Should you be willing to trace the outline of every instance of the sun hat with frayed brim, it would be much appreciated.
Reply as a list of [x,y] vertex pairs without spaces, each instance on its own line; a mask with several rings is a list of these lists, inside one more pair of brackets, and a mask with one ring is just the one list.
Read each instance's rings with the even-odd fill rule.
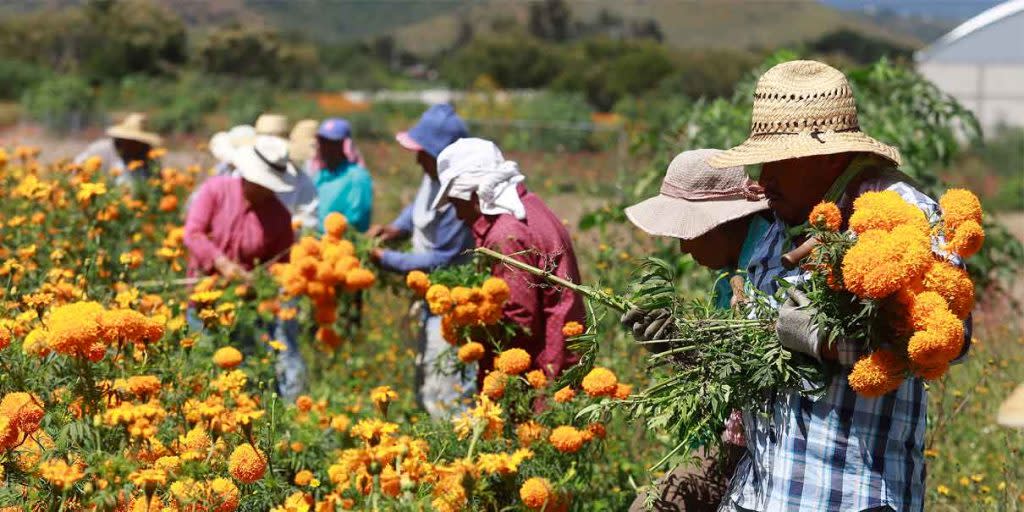
[[271,135],[281,137],[287,136],[289,126],[287,117],[281,114],[269,113],[265,113],[260,115],[254,123],[254,127],[257,134],[264,135]]
[[254,183],[277,193],[285,193],[294,190],[293,181],[298,172],[289,159],[288,150],[288,142],[280,137],[272,136],[258,136],[253,145],[241,148],[235,153],[232,163],[244,180]]
[[727,222],[768,209],[768,204],[759,187],[747,177],[742,167],[715,169],[708,164],[708,159],[721,154],[721,150],[707,149],[681,152],[671,161],[662,184],[660,194],[625,209],[625,214],[633,224],[649,234],[690,240],[698,237]]
[[106,130],[106,134],[110,137],[120,139],[132,140],[144,143],[154,147],[161,145],[163,141],[162,137],[157,134],[147,130],[148,119],[146,115],[141,113],[130,113],[118,124],[110,127]]
[[902,163],[899,151],[861,132],[855,101],[850,84],[843,73],[825,64],[814,61],[791,61],[774,66],[759,78],[754,94],[750,137],[744,142],[710,159],[711,166],[718,168],[760,164],[803,157],[853,152],[864,152],[878,155],[898,166]]
[[236,125],[229,130],[215,133],[211,138],[208,144],[209,149],[212,155],[220,162],[232,162],[235,152],[240,149],[253,144],[256,137],[256,133],[253,127],[249,125]]
[[316,135],[319,124],[318,120],[310,119],[304,119],[297,122],[292,129],[289,138],[289,155],[292,161],[296,163],[303,163],[312,158],[315,154],[316,140]]

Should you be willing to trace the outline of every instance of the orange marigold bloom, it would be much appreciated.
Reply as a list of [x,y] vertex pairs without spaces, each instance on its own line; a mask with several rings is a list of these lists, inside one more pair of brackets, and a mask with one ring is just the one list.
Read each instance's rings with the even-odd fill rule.
[[839,230],[842,224],[842,215],[837,205],[832,202],[821,202],[813,208],[809,215],[808,222],[813,226],[830,231],[834,232]]
[[569,321],[563,325],[562,330],[562,335],[569,338],[581,335],[585,331],[584,327],[581,323],[574,321]]
[[295,485],[301,486],[305,486],[309,484],[313,477],[312,472],[304,469],[300,471],[295,475],[294,480]]
[[586,441],[586,436],[573,426],[559,426],[552,431],[548,439],[554,448],[563,453],[575,453],[580,450]]
[[406,284],[418,297],[425,297],[426,294],[431,285],[428,275],[420,270],[415,270],[408,273],[406,277]]
[[489,301],[502,306],[508,299],[510,294],[510,289],[508,285],[503,279],[495,277],[488,277],[481,287],[483,293]]
[[0,327],[0,350],[7,348],[10,344],[12,336],[10,330],[5,327]]
[[263,453],[249,444],[242,444],[235,448],[230,457],[229,464],[229,473],[237,480],[243,483],[252,483],[258,481],[263,477],[267,464],[266,458]]
[[554,400],[559,403],[565,403],[571,401],[576,395],[576,393],[571,387],[567,386],[557,391],[554,395]]
[[97,302],[87,301],[58,306],[50,310],[47,326],[49,333],[47,340],[51,349],[57,352],[72,356],[83,357],[87,356],[93,344],[98,341],[102,333],[99,324],[99,318],[105,309]]
[[915,374],[927,380],[933,381],[940,378],[948,371],[949,365],[948,363],[944,363],[931,367],[924,367],[915,369]]
[[158,209],[162,212],[172,212],[176,210],[178,206],[179,202],[178,197],[172,194],[167,194],[162,197],[159,203]]
[[429,287],[426,293],[425,297],[428,303],[431,313],[435,315],[443,315],[450,311],[454,304],[449,288],[440,284],[434,284]]
[[19,432],[13,421],[5,415],[0,415],[0,452],[4,452],[14,447],[19,441]]
[[479,322],[485,325],[493,325],[501,321],[503,314],[503,307],[499,304],[489,300],[485,300],[477,306],[477,314]]
[[539,477],[532,477],[524,482],[519,491],[520,497],[526,507],[533,510],[540,510],[546,505],[555,501],[553,488],[551,484],[547,479]]
[[472,288],[461,286],[456,286],[450,289],[450,295],[452,300],[456,306],[461,305],[469,304],[473,295]]
[[585,429],[594,437],[600,439],[604,439],[606,436],[606,430],[605,426],[601,423],[590,423]]
[[974,306],[975,300],[974,285],[966,271],[946,261],[935,260],[923,278],[923,288],[927,291],[934,291],[944,298],[950,309],[958,318],[965,319],[970,313]]
[[442,317],[441,326],[442,337],[451,345],[457,345],[461,341],[459,333],[459,327],[452,320],[450,316],[446,315]]
[[30,434],[34,432],[38,429],[44,415],[44,411],[41,406],[42,402],[35,396],[25,392],[12,392],[4,396],[0,403],[0,414],[9,418],[14,426],[20,431],[25,434]]
[[485,352],[484,346],[480,343],[471,341],[465,344],[458,349],[458,359],[464,363],[471,363],[477,361],[482,358]]
[[311,397],[307,395],[301,395],[296,398],[296,405],[299,410],[303,412],[308,412],[312,409],[313,405],[313,401]]
[[540,424],[535,421],[532,420],[516,425],[516,435],[521,446],[528,447],[544,436],[545,428]]
[[933,260],[929,238],[926,233],[906,225],[897,226],[890,232],[874,229],[861,233],[856,243],[845,255],[842,262],[843,280],[849,291],[861,298],[882,299],[918,280],[929,268]]
[[527,373],[526,378],[529,384],[535,389],[541,389],[547,386],[548,382],[547,376],[543,371],[538,369],[539,370],[533,370]]
[[98,319],[103,338],[108,341],[114,342],[137,343],[152,343],[162,338],[166,327],[161,323],[151,319],[136,311],[129,309],[114,309],[105,311],[99,315]]
[[623,400],[627,398],[631,395],[633,387],[632,385],[628,384],[619,383],[612,397],[618,400]]
[[64,490],[68,489],[84,476],[84,467],[80,464],[75,464],[69,465],[63,460],[49,460],[42,463],[39,468],[40,476],[54,486]]
[[910,360],[916,365],[924,367],[940,366],[956,358],[963,349],[963,324],[950,313],[945,319],[942,325],[922,331],[915,332],[908,342],[907,347],[907,353]]
[[617,377],[611,370],[601,367],[595,367],[582,379],[582,387],[586,393],[592,397],[609,396],[613,395],[617,389],[618,383]]
[[512,375],[518,375],[529,369],[532,361],[529,353],[522,349],[518,348],[512,348],[501,353],[495,358],[494,367],[505,374]]
[[940,197],[939,203],[942,213],[943,223],[948,231],[956,231],[959,226],[965,222],[970,221],[980,225],[982,219],[982,208],[978,197],[967,189],[950,189]]
[[207,488],[208,497],[206,501],[210,504],[216,505],[211,512],[232,512],[238,508],[240,499],[240,493],[237,487],[230,479],[224,478],[216,478],[208,483]]
[[948,240],[947,249],[963,258],[969,258],[978,252],[984,243],[985,237],[985,232],[979,223],[969,220],[959,225],[953,233],[952,238]]
[[241,352],[235,348],[230,346],[219,348],[213,355],[213,362],[219,367],[223,369],[230,369],[239,366],[243,360],[243,356]]
[[347,218],[342,214],[338,212],[331,212],[324,218],[324,229],[327,234],[336,238],[341,238],[344,234],[348,226]]
[[348,292],[368,289],[376,282],[376,276],[372,271],[362,268],[357,268],[350,270],[346,276],[345,287]]
[[850,228],[855,232],[860,234],[870,230],[876,230],[890,231],[899,226],[908,225],[922,232],[929,232],[929,225],[923,211],[907,202],[896,191],[884,190],[864,193],[855,200],[853,206],[854,211],[849,221]]
[[317,340],[331,348],[336,349],[342,344],[343,340],[332,327],[319,327],[315,336]]
[[855,364],[848,378],[849,385],[857,393],[866,397],[878,397],[895,390],[900,386],[905,377],[906,365],[894,352],[887,350],[877,350],[871,354],[860,359]]
[[487,374],[483,381],[482,394],[493,400],[498,400],[504,396],[506,385],[507,385],[508,375],[499,370],[495,370]]

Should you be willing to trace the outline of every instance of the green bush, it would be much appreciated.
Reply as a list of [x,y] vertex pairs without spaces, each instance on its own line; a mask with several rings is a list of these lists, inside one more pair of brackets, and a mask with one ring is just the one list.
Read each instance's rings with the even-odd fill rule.
[[26,92],[22,98],[22,106],[25,113],[48,128],[60,132],[72,131],[82,128],[92,120],[95,115],[95,104],[93,91],[85,80],[78,76],[70,75],[47,79]]
[[543,43],[525,35],[505,35],[478,39],[444,60],[441,66],[441,77],[456,87],[466,88],[472,86],[479,76],[488,76],[502,88],[539,88],[548,85],[564,66],[563,51],[557,46]]
[[19,99],[24,93],[44,80],[52,76],[50,71],[34,64],[16,60],[0,59],[0,99],[8,100]]

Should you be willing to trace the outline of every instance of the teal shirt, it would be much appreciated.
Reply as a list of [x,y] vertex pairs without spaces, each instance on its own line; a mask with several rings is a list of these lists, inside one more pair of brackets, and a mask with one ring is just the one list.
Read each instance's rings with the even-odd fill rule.
[[[738,269],[746,269],[750,261],[753,252],[759,241],[763,238],[771,223],[762,215],[753,213],[746,238],[742,244],[738,260]],[[715,283],[714,296],[714,303],[717,308],[724,309],[729,308],[732,297],[732,289],[728,281],[737,271],[731,270],[722,274]]]
[[365,232],[370,227],[373,198],[373,188],[372,177],[367,169],[355,163],[347,162],[334,169],[323,169],[318,172],[315,181],[319,200],[318,213],[319,220],[318,228],[322,233],[324,220],[331,212],[339,212],[346,216],[349,225],[360,232]]

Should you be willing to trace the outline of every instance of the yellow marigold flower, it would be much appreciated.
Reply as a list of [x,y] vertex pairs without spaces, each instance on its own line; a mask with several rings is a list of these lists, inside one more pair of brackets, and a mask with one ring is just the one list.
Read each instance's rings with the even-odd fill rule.
[[0,415],[0,452],[5,452],[14,447],[20,440],[20,434],[14,422],[7,415]]
[[389,386],[380,386],[371,390],[370,396],[381,415],[386,416],[389,404],[398,399],[398,394]]
[[344,432],[348,431],[351,421],[348,416],[341,414],[334,416],[331,420],[330,425],[333,430],[340,432]]
[[538,440],[544,437],[545,432],[545,428],[540,424],[535,421],[532,420],[516,425],[516,435],[521,446],[528,447]]
[[48,341],[48,332],[42,328],[35,328],[27,334],[22,344],[22,352],[28,355],[35,355],[44,357],[50,353],[50,347]]
[[810,225],[829,231],[835,232],[839,230],[842,224],[842,215],[837,205],[832,202],[821,202],[813,208],[809,215],[808,221]]
[[923,211],[907,202],[895,191],[885,190],[864,193],[854,201],[853,207],[854,211],[849,221],[849,225],[852,230],[859,234],[872,230],[890,231],[899,226],[907,225],[921,232],[929,232],[929,225]]
[[633,386],[629,384],[618,383],[614,392],[613,397],[618,400],[624,400],[629,397],[632,392]]
[[477,397],[477,405],[458,416],[452,420],[457,436],[461,439],[468,437],[478,426],[484,429],[483,436],[486,440],[498,435],[504,427],[504,421],[501,415],[503,411],[500,405],[495,403],[485,395]]
[[533,457],[533,453],[530,449],[521,448],[510,454],[506,453],[480,454],[477,463],[477,467],[481,473],[491,475],[499,475],[503,476],[515,473],[522,462]]
[[166,485],[167,479],[167,474],[163,469],[155,468],[150,469],[144,469],[134,472],[130,475],[129,480],[136,486],[144,489],[148,492],[152,492],[156,487]]
[[324,218],[324,231],[329,235],[336,238],[341,238],[344,234],[348,226],[347,218],[342,214],[338,212],[332,212]]
[[235,448],[230,457],[229,464],[229,473],[237,480],[243,483],[252,483],[260,480],[263,476],[266,469],[267,461],[263,453],[249,444],[242,444]]
[[211,439],[206,431],[200,426],[195,426],[184,436],[179,439],[182,451],[188,451],[205,454],[211,445]]
[[984,243],[985,237],[984,231],[980,224],[974,221],[968,220],[959,225],[949,240],[946,248],[962,258],[969,258],[978,252]]
[[398,431],[398,425],[393,423],[385,422],[374,418],[361,420],[355,425],[351,427],[350,432],[351,436],[361,438],[372,445],[379,444],[382,439]]
[[301,486],[305,486],[309,484],[313,477],[312,472],[304,469],[299,471],[295,476],[293,481],[295,485]]
[[163,470],[169,473],[175,473],[180,469],[182,462],[179,456],[162,456],[155,461],[154,466],[155,468]]
[[428,275],[420,270],[415,270],[408,273],[406,277],[406,284],[418,297],[425,297],[427,292],[431,285]]
[[574,321],[569,321],[563,325],[562,330],[562,335],[568,338],[575,337],[581,335],[585,331],[584,327],[581,323]]
[[505,374],[512,375],[517,375],[527,370],[531,364],[531,358],[529,353],[522,349],[518,348],[514,348],[504,351],[495,358],[494,367]]
[[351,292],[368,289],[376,282],[376,275],[371,271],[364,268],[356,268],[349,271],[346,276],[345,283],[345,287],[347,291]]
[[82,164],[82,170],[87,174],[93,174],[101,169],[103,162],[102,157],[94,155],[86,159]]
[[939,198],[939,205],[942,212],[943,223],[948,231],[955,231],[963,223],[969,221],[980,224],[982,220],[982,208],[978,197],[967,189],[949,189]]
[[106,340],[112,342],[135,343],[152,343],[162,338],[165,331],[165,326],[159,322],[131,309],[115,309],[101,312],[98,319],[102,337]]
[[927,234],[907,225],[899,225],[890,232],[875,229],[861,233],[856,243],[845,255],[842,263],[843,281],[849,291],[861,298],[882,299],[915,282],[927,271],[933,260],[929,238]]
[[559,403],[565,403],[570,401],[576,397],[576,393],[571,387],[567,386],[557,391],[554,395],[554,400]]
[[610,396],[614,394],[618,385],[618,381],[616,376],[611,370],[601,367],[594,367],[582,380],[582,387],[586,393],[592,397]]
[[77,200],[82,203],[86,203],[90,202],[92,198],[104,195],[108,192],[105,183],[96,183],[84,182],[79,185],[76,195]]
[[560,452],[565,453],[575,453],[581,449],[586,440],[585,435],[573,426],[560,426],[553,429],[548,439],[554,448]]
[[489,300],[485,300],[478,305],[477,306],[477,318],[478,322],[484,325],[493,325],[502,320],[504,312],[502,306],[499,304]]
[[944,298],[950,309],[958,318],[965,319],[970,313],[974,306],[975,299],[974,286],[966,271],[946,261],[935,260],[923,277],[923,290],[928,291],[934,291]]
[[88,301],[58,306],[50,310],[47,326],[49,333],[47,340],[54,351],[68,355],[79,357],[86,357],[92,349],[94,344],[99,341],[102,334],[99,319],[104,309],[99,303]]
[[450,289],[450,295],[452,300],[456,306],[468,304],[471,302],[472,292],[471,288],[460,286],[456,286]]
[[519,491],[520,497],[526,507],[532,510],[540,510],[550,503],[554,503],[554,492],[551,484],[547,479],[539,477],[532,477],[524,482]]
[[894,352],[882,349],[860,359],[855,364],[848,378],[849,385],[857,393],[866,397],[879,397],[897,389],[902,383],[905,377],[906,365]]
[[429,287],[426,293],[425,297],[431,312],[436,315],[443,315],[450,311],[454,304],[449,288],[443,285],[435,284]]
[[230,479],[224,478],[216,478],[206,484],[208,497],[205,502],[216,505],[212,512],[231,512],[237,509],[240,501],[240,493],[236,485]]
[[25,392],[13,392],[5,395],[0,402],[0,415],[9,417],[14,427],[24,434],[30,434],[34,432],[38,429],[44,415],[44,411],[42,407],[42,403],[39,398]]
[[508,375],[498,370],[496,370],[489,373],[484,377],[482,389],[481,393],[492,400],[497,400],[503,397],[507,383]]
[[495,277],[491,277],[486,279],[481,288],[488,301],[492,302],[499,305],[503,305],[508,299],[510,294],[510,290],[508,285],[503,279]]
[[161,381],[156,377],[149,374],[144,376],[135,376],[129,377],[126,381],[128,391],[135,396],[145,396],[157,394],[161,388]]
[[458,351],[458,359],[464,363],[471,363],[480,360],[483,356],[485,352],[484,346],[480,343],[471,341],[461,346]]
[[217,350],[213,356],[214,363],[219,367],[223,369],[231,369],[240,365],[243,360],[243,356],[241,352],[235,348],[230,346],[226,346]]
[[548,382],[546,374],[541,370],[533,370],[527,373],[526,378],[529,384],[535,389],[541,389],[547,386]]
[[39,467],[40,476],[54,486],[65,491],[84,476],[84,467],[80,464],[75,464],[69,465],[63,460],[45,460]]

